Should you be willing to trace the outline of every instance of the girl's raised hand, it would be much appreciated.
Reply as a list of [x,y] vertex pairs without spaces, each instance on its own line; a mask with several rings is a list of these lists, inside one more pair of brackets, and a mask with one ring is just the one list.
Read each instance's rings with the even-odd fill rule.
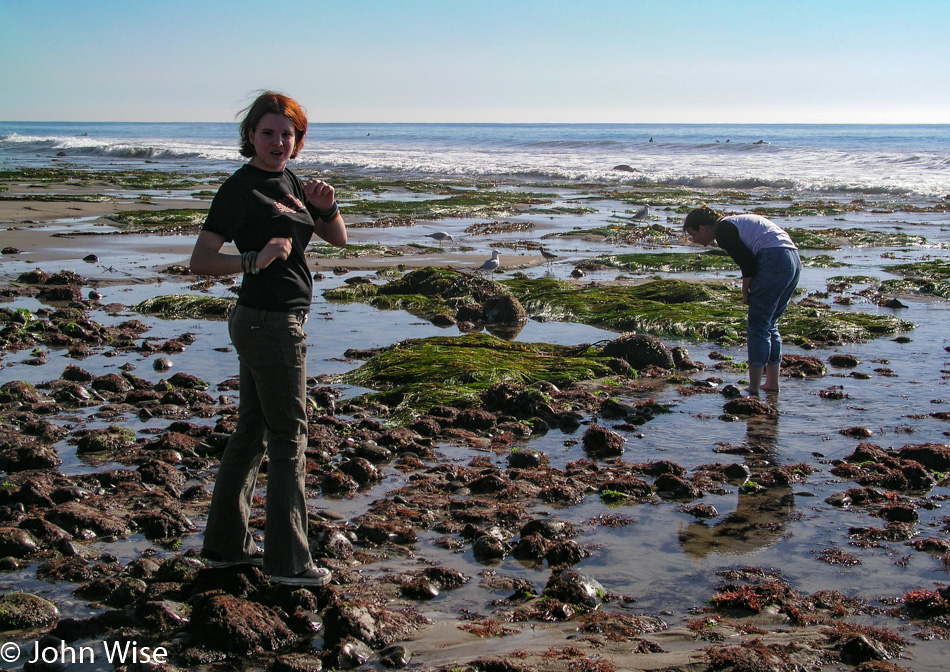
[[322,180],[314,179],[304,184],[304,192],[309,203],[318,209],[323,210],[328,210],[333,206],[334,200],[334,188]]

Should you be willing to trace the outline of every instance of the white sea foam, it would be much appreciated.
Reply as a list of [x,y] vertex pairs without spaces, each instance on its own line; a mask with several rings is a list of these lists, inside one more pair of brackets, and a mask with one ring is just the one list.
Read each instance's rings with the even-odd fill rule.
[[[304,170],[361,172],[398,177],[502,178],[617,183],[666,183],[708,188],[741,188],[770,187],[823,193],[842,192],[944,196],[950,191],[950,126],[691,126],[589,125],[313,124],[296,166]],[[199,170],[232,170],[243,160],[238,153],[235,124],[0,124],[0,163],[6,167],[41,165],[52,157],[97,169],[117,161],[154,162]],[[634,170],[615,170],[621,164]]]

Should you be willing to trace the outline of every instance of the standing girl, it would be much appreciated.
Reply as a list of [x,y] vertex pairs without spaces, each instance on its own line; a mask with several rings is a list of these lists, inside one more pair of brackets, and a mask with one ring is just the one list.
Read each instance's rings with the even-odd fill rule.
[[[802,264],[796,246],[785,230],[764,217],[752,214],[735,215],[727,217],[703,204],[689,213],[684,222],[684,233],[694,242],[705,246],[715,241],[739,265],[742,272],[742,301],[748,305],[747,331],[749,377],[749,394],[757,394],[759,390],[778,391],[781,360],[781,339],[777,326],[778,320],[784,313],[799,281]],[[764,370],[766,383],[761,383]]]
[[[215,196],[191,257],[191,272],[200,275],[244,274],[237,301],[229,319],[229,333],[239,359],[240,398],[237,423],[221,459],[204,536],[203,555],[214,565],[261,564],[273,582],[294,585],[323,585],[331,581],[330,571],[314,567],[309,550],[304,475],[307,437],[306,370],[307,347],[304,326],[312,299],[312,279],[305,257],[305,249],[314,234],[333,245],[346,245],[347,233],[330,185],[317,179],[304,183],[285,165],[301,151],[308,124],[305,113],[295,100],[274,92],[263,92],[247,110],[240,126],[241,154],[250,160],[225,181]],[[252,498],[265,449],[268,455],[264,552],[257,548],[248,528]],[[232,241],[240,254],[222,252],[224,244]]]

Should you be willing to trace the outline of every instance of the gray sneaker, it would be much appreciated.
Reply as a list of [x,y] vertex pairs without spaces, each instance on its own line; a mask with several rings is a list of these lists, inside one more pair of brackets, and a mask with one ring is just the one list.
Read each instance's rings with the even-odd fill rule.
[[283,585],[300,586],[311,586],[318,587],[326,585],[331,581],[332,577],[330,570],[323,568],[311,568],[293,576],[279,576],[275,575],[270,577],[272,583]]

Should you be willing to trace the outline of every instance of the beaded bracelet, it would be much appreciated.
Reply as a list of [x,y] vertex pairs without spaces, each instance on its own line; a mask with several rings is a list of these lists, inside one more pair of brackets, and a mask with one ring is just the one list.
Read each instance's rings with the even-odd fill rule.
[[242,271],[246,274],[256,275],[260,272],[260,268],[257,267],[256,262],[258,253],[255,251],[250,251],[241,254],[241,259]]

